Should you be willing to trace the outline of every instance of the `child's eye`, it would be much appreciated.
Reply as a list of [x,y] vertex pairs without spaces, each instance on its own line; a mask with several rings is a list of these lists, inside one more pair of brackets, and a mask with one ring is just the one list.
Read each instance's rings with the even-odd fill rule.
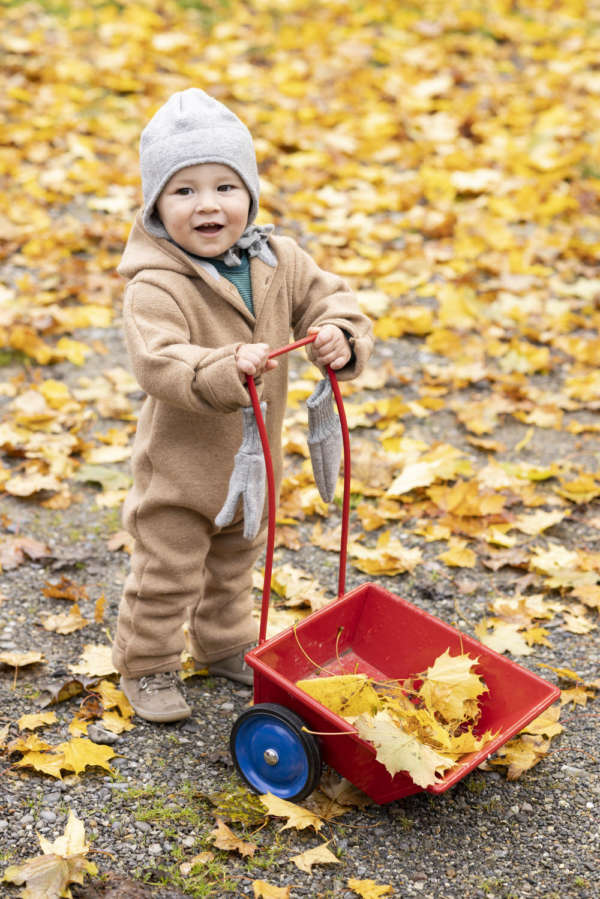
[[192,192],[190,187],[180,187],[175,191],[176,195],[187,196]]
[[218,190],[222,192],[228,192],[236,189],[237,185],[231,184],[221,184],[223,185],[219,185]]

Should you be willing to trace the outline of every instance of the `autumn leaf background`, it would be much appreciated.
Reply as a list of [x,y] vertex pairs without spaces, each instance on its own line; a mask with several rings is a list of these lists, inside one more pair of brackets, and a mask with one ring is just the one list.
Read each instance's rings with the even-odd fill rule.
[[[105,3],[2,2],[0,125],[0,404],[1,575],[0,616],[0,745],[4,747],[0,818],[7,821],[6,866],[31,856],[34,828],[51,840],[64,830],[69,808],[77,810],[93,847],[112,853],[103,870],[131,875],[131,834],[140,843],[139,876],[159,877],[190,896],[202,881],[218,896],[225,883],[266,883],[254,891],[314,884],[313,894],[373,881],[373,889],[452,891],[474,896],[483,888],[521,892],[531,877],[549,895],[588,895],[594,850],[597,726],[600,496],[599,442],[600,219],[599,6],[577,0],[375,3],[277,0]],[[379,809],[351,804],[318,835],[278,829],[262,807],[236,818],[226,794],[215,806],[205,796],[240,789],[226,762],[229,725],[249,699],[226,684],[191,675],[186,682],[196,713],[189,730],[149,728],[132,717],[117,694],[108,651],[130,547],[118,517],[130,481],[128,461],[142,395],[131,377],[120,331],[122,283],[115,271],[140,198],[137,152],[140,129],[171,92],[198,85],[236,110],[254,134],[261,177],[261,221],[295,237],[324,266],[349,280],[378,337],[372,365],[358,381],[343,385],[354,451],[348,587],[371,578],[562,686],[560,716],[522,735],[432,807],[426,794]],[[286,471],[280,507],[270,629],[279,629],[333,599],[336,579],[340,495],[328,510],[314,488],[307,459],[305,401],[317,373],[300,354],[294,360],[285,433]],[[486,856],[509,841],[514,848],[487,872],[466,862],[465,843],[453,828],[455,821]],[[234,829],[234,839],[259,846],[252,856],[219,848],[214,837],[217,820]],[[388,866],[388,845],[407,845],[421,861]],[[131,791],[112,829],[108,796],[123,796],[114,782]],[[47,806],[56,782],[66,807]],[[165,800],[180,828],[169,837]],[[167,800],[152,793],[155,783],[168,783]],[[300,867],[289,859],[316,850]],[[33,820],[18,826],[28,802]],[[343,864],[313,861],[330,853]],[[549,839],[553,871],[543,859]]]

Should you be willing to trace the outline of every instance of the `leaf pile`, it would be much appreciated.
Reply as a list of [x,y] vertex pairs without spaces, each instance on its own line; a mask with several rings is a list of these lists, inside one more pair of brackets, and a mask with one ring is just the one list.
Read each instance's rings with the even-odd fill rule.
[[360,737],[375,746],[377,758],[392,776],[401,771],[407,772],[416,785],[425,788],[437,782],[438,776],[454,766],[461,757],[484,747],[495,736],[490,730],[477,737],[475,729],[480,716],[479,697],[489,690],[482,678],[473,670],[478,661],[467,654],[452,656],[448,649],[423,673],[406,679],[378,684],[363,674],[314,678],[298,681],[296,685],[329,709],[354,725]]

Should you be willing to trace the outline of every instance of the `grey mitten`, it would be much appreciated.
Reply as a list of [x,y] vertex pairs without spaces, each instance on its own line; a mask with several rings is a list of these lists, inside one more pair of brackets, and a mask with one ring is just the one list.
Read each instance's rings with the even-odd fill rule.
[[[265,499],[265,482],[266,470],[260,435],[253,408],[249,406],[242,409],[243,417],[243,433],[242,442],[234,460],[234,465],[225,502],[215,519],[215,524],[219,527],[224,527],[233,521],[239,500],[243,498],[244,526],[243,536],[246,540],[254,540],[260,528]],[[261,409],[264,418],[266,411],[266,402],[261,402]]]
[[309,434],[308,442],[315,481],[320,495],[324,501],[330,502],[333,498],[340,467],[342,450],[342,434],[339,418],[333,411],[331,383],[327,377],[319,382],[307,401]]

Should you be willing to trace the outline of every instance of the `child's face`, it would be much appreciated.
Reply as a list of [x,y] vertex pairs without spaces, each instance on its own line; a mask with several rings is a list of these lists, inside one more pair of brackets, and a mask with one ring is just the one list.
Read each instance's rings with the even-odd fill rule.
[[199,256],[211,258],[222,254],[236,242],[246,228],[250,204],[250,195],[241,178],[228,166],[215,163],[205,163],[187,167],[178,171],[167,183],[157,202],[157,211],[170,238],[187,251]]

